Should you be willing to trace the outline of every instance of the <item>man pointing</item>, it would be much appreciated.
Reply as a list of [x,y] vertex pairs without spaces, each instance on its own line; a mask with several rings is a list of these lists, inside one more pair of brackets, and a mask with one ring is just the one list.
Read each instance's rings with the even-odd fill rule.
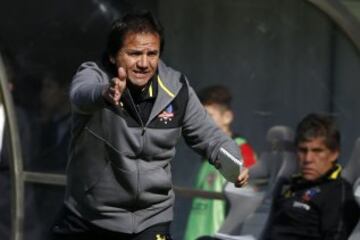
[[87,62],[81,65],[73,79],[70,91],[70,95],[73,111],[73,133],[67,174],[68,178],[65,200],[65,210],[61,219],[54,227],[55,239],[128,239],[135,240],[170,239],[169,227],[173,217],[174,194],[171,179],[171,162],[175,154],[175,146],[180,136],[184,137],[188,145],[209,159],[210,163],[216,166],[226,179],[240,186],[246,184],[248,177],[247,170],[242,167],[242,160],[237,145],[215,125],[202,106],[185,76],[167,65],[159,59],[164,42],[162,28],[154,17],[148,11],[127,15],[115,22],[109,36],[104,59],[101,63]]

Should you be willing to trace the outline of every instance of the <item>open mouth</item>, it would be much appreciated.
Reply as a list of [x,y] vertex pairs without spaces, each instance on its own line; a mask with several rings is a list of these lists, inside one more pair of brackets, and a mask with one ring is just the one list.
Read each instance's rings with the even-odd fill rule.
[[145,72],[141,71],[142,72],[138,71],[133,71],[133,72],[135,76],[140,78],[147,77],[149,74],[149,72]]
[[313,169],[309,168],[306,168],[302,169],[303,176],[304,175],[312,175],[316,173]]

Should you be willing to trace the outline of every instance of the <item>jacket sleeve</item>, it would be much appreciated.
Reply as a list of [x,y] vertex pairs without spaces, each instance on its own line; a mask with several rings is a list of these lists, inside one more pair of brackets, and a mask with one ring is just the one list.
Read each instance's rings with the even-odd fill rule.
[[107,86],[109,81],[107,75],[101,70],[97,66],[94,62],[86,62],[81,65],[73,78],[70,88],[70,100],[73,110],[77,112],[85,114],[89,114],[94,111],[105,106],[105,101],[102,96],[103,89]]
[[236,143],[221,130],[216,125],[212,118],[207,113],[205,109],[200,102],[191,86],[188,86],[189,94],[184,118],[183,129],[183,135],[188,145],[197,152],[209,159],[210,164],[214,164],[216,160],[220,161],[221,166],[219,170],[226,179],[231,182],[235,182],[239,174],[243,161],[239,151],[239,148]]
[[328,240],[346,240],[351,233],[355,226],[359,218],[359,208],[353,196],[351,186],[342,181],[339,185],[339,188],[331,192],[330,196],[326,199],[326,203],[321,213],[322,215],[321,217],[322,221],[321,226],[323,238],[321,239]]

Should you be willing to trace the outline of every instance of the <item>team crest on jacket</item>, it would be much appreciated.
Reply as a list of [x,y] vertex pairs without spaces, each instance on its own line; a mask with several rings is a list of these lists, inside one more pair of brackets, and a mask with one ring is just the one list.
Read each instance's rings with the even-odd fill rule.
[[166,124],[171,121],[172,121],[172,120],[174,116],[173,107],[170,103],[158,116],[159,120],[165,123]]
[[313,187],[315,188],[311,188],[307,190],[306,190],[302,197],[302,201],[304,202],[308,202],[316,196],[320,191],[321,190],[317,187]]

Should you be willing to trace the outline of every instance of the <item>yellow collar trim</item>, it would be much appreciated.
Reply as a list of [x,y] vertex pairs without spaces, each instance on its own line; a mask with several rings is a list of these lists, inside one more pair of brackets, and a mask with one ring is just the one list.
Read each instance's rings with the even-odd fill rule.
[[153,97],[153,88],[152,83],[149,88],[149,96],[152,97]]
[[158,77],[157,79],[160,86],[167,94],[173,98],[175,97],[175,93],[174,95],[164,84],[161,80],[159,76]]
[[336,168],[337,167],[335,171],[329,176],[329,180],[330,179],[334,180],[338,178],[341,172],[342,168],[339,164],[336,164]]

